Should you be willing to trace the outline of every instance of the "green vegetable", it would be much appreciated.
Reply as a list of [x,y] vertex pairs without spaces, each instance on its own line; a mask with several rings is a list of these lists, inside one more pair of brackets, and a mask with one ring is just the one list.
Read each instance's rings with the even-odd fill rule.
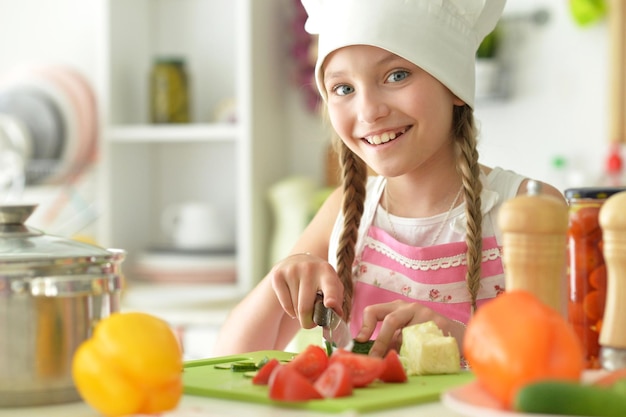
[[521,412],[547,414],[596,417],[624,417],[626,413],[626,395],[608,388],[588,385],[582,385],[574,382],[554,381],[543,381],[526,385],[517,393],[514,403],[514,409]]
[[622,395],[626,396],[626,378],[623,378],[615,383],[609,388],[613,391]]
[[[368,354],[371,349],[372,345],[374,344],[374,340],[370,340],[365,342],[359,342],[353,339],[353,346],[351,350],[352,352],[362,354]],[[337,348],[336,344],[325,339],[324,343],[324,347],[328,356],[330,356]]]
[[326,352],[329,357],[333,352],[333,350],[334,344],[327,340],[325,340],[324,343]]
[[252,361],[239,361],[237,362],[233,362],[231,365],[231,370],[235,372],[242,372],[254,371],[258,370],[256,364]]
[[[243,373],[245,377],[253,377],[255,373],[268,363],[270,358],[266,356],[257,362],[250,360],[243,360],[232,362],[217,363],[214,366],[215,369],[221,369],[230,370],[234,372],[239,372]],[[280,360],[281,363],[288,363],[290,360]]]
[[353,347],[351,352],[363,354],[368,354],[371,349],[372,345],[374,344],[374,340],[369,340],[365,342],[359,342],[355,340],[354,341]]
[[263,366],[269,362],[269,357],[265,356],[260,360],[260,361],[256,363],[256,367],[257,369],[261,369]]
[[256,363],[251,360],[245,360],[233,362],[228,362],[215,364],[213,368],[220,369],[229,369],[235,372],[255,372],[263,366],[270,360],[266,357]]

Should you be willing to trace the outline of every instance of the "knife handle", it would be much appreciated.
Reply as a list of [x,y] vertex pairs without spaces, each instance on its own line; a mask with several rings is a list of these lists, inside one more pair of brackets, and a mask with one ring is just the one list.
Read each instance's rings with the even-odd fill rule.
[[319,326],[324,327],[329,327],[331,322],[331,318],[332,310],[324,306],[323,299],[323,294],[317,293],[316,299],[314,307],[313,317],[313,321]]

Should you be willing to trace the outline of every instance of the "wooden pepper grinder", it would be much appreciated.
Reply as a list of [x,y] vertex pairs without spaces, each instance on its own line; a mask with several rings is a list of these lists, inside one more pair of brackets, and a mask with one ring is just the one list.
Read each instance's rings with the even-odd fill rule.
[[528,194],[515,197],[503,203],[498,214],[498,223],[503,235],[503,260],[506,290],[523,289],[535,294],[539,299],[565,316],[567,248],[568,208],[566,202],[553,196],[540,193],[540,183],[532,180],[528,184]]
[[603,322],[599,340],[601,345],[600,358],[601,366],[608,370],[626,368],[626,192],[620,192],[608,198],[600,210],[599,220],[603,233],[603,250],[607,271],[607,285],[606,304],[603,318]]

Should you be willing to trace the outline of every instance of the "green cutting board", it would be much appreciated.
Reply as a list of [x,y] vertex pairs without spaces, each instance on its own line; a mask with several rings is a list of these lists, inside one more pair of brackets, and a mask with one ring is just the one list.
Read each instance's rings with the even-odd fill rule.
[[353,410],[361,412],[368,412],[428,402],[438,401],[442,392],[470,382],[475,378],[471,372],[463,371],[457,374],[447,375],[411,376],[407,383],[391,383],[375,382],[363,388],[355,389],[352,396],[334,399],[313,400],[305,402],[280,402],[269,399],[267,386],[253,385],[250,378],[242,373],[216,367],[216,364],[225,364],[245,360],[260,361],[265,357],[288,361],[292,359],[295,354],[281,351],[258,351],[244,354],[185,362],[183,381],[185,394],[202,396],[312,410],[331,413]]

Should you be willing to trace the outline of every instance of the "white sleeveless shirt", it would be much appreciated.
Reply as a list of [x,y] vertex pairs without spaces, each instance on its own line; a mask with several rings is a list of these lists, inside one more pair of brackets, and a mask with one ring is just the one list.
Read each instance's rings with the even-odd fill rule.
[[[464,203],[447,213],[425,218],[416,219],[387,216],[379,203],[386,181],[384,177],[372,177],[368,180],[366,200],[356,248],[353,273],[354,295],[350,327],[354,336],[362,325],[362,310],[369,305],[401,299],[410,302],[418,302],[451,319],[467,323],[471,314],[470,296],[465,283],[466,268],[465,219]],[[487,175],[482,175],[483,191],[481,195],[483,219],[483,240],[481,286],[477,296],[478,306],[504,291],[504,274],[501,259],[501,234],[496,222],[498,210],[502,203],[515,195],[524,177],[496,168]],[[336,248],[343,220],[340,215],[334,227],[329,257],[336,268]],[[439,230],[443,221],[447,221],[435,245],[430,245],[431,236]],[[389,223],[389,218],[393,223],[393,229]],[[395,232],[393,237],[390,230]]]

